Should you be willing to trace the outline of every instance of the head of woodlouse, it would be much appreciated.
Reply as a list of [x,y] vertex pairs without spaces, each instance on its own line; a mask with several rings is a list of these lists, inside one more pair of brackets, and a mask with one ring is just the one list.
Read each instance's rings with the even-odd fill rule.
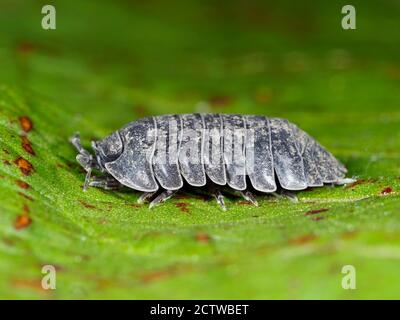
[[95,152],[96,159],[100,170],[104,172],[105,170],[105,163],[110,162],[115,160],[122,154],[123,148],[123,143],[118,130],[110,135],[103,139],[98,141],[92,141],[92,147]]

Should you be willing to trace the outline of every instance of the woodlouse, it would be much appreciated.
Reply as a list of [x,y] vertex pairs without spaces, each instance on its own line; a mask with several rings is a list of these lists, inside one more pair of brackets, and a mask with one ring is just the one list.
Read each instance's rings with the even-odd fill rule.
[[[192,186],[199,187],[207,185],[221,207],[226,209],[220,188],[226,185],[240,193],[245,199],[258,206],[258,204],[248,185],[260,192],[276,194],[277,190],[284,194],[288,191],[302,190],[308,187],[320,187],[327,183],[334,184],[343,184],[353,181],[345,178],[346,168],[336,158],[309,135],[285,119],[253,115],[209,114],[196,114],[166,115],[143,118],[132,122],[101,140],[92,142],[92,147],[95,152],[94,156],[82,147],[78,133],[71,138],[71,143],[78,149],[77,161],[87,172],[84,187],[84,191],[89,186],[111,189],[117,189],[124,186],[143,192],[138,201],[143,202],[150,199],[161,187],[163,191],[150,203],[150,208],[168,199],[183,187],[184,181]],[[102,176],[90,177],[93,169],[101,170]]]

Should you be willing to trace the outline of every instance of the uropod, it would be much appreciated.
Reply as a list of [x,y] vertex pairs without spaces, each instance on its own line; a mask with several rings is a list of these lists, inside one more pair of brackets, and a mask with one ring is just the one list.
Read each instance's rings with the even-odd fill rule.
[[[77,161],[87,172],[84,187],[84,191],[90,186],[113,190],[126,187],[143,192],[137,201],[142,203],[151,199],[150,208],[167,200],[183,187],[185,183],[195,187],[207,186],[223,210],[227,209],[220,188],[227,187],[233,190],[255,205],[259,205],[252,191],[290,196],[290,191],[304,190],[309,187],[321,187],[325,184],[341,185],[353,181],[345,178],[347,171],[343,164],[309,135],[294,124],[285,119],[254,115],[222,114],[193,114],[164,115],[144,118],[131,122],[100,141],[92,141],[93,155],[82,147],[78,133],[69,140],[78,150]],[[101,172],[101,176],[91,176],[94,169]]]

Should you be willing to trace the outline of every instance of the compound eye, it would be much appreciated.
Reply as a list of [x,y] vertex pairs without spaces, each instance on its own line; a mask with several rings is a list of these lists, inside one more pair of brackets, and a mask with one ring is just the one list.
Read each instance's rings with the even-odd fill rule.
[[93,144],[94,148],[98,150],[101,154],[101,157],[105,159],[106,161],[107,162],[116,160],[121,154],[123,150],[123,143],[119,134],[118,131],[117,131],[102,140],[97,142]]

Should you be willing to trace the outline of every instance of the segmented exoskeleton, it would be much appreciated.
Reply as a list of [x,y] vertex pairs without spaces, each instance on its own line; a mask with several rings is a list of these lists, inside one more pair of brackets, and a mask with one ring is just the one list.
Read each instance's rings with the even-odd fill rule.
[[[315,140],[295,125],[284,119],[253,115],[219,114],[195,114],[166,115],[143,118],[132,122],[102,140],[91,142],[95,153],[95,157],[81,147],[79,135],[75,135],[71,141],[78,150],[77,160],[87,172],[84,189],[91,186],[114,189],[124,186],[144,192],[138,202],[148,200],[160,189],[164,190],[150,203],[151,207],[169,198],[184,185],[184,181],[195,187],[208,186],[222,208],[225,209],[224,200],[219,188],[226,185],[242,194],[247,199],[257,206],[257,201],[251,192],[251,188],[264,193],[275,193],[278,189],[292,191],[305,189],[309,187],[320,187],[326,184],[343,184],[350,180],[344,178],[347,170],[338,160]],[[104,175],[91,178],[92,169],[99,169]]]

